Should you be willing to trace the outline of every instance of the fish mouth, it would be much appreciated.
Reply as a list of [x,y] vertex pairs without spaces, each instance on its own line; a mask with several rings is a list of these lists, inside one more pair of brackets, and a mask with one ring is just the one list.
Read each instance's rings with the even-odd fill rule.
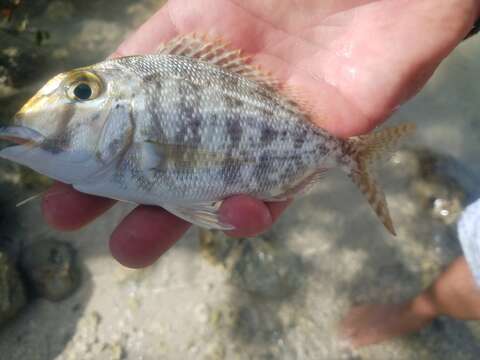
[[45,137],[37,131],[27,127],[21,126],[9,126],[7,127],[0,127],[0,140],[11,142],[18,145],[37,145],[44,141]]

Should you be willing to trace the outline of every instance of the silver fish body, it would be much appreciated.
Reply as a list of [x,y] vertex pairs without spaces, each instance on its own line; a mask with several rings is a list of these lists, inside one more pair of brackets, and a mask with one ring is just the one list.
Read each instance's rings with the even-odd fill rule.
[[120,156],[111,181],[126,190],[134,186],[136,194],[144,194],[157,202],[188,202],[220,200],[232,194],[250,194],[264,200],[282,197],[297,182],[321,168],[334,165],[338,158],[341,145],[338,140],[310,122],[297,106],[268,88],[262,87],[250,80],[203,62],[194,61],[184,57],[165,55],[152,55],[113,60],[102,66],[117,67],[119,72],[130,73],[137,87],[130,108],[122,108],[130,115],[134,133],[125,153]]
[[[3,130],[3,138],[21,138],[21,144],[1,151],[0,156],[25,164],[47,175],[69,183],[82,192],[143,204],[158,205],[186,219],[204,227],[229,229],[218,217],[218,206],[223,199],[234,194],[248,194],[260,199],[274,201],[290,198],[314,184],[323,172],[339,165],[367,195],[370,203],[389,230],[393,230],[383,194],[368,175],[366,160],[410,130],[406,127],[368,138],[364,137],[346,140],[336,138],[312,122],[311,115],[282,91],[276,82],[242,61],[237,52],[228,51],[216,43],[206,43],[195,38],[183,37],[168,44],[157,54],[118,58],[60,75],[53,79],[19,111],[15,120],[17,127]],[[19,132],[22,127],[36,132],[36,141],[27,145]],[[38,141],[38,133],[44,138]]]

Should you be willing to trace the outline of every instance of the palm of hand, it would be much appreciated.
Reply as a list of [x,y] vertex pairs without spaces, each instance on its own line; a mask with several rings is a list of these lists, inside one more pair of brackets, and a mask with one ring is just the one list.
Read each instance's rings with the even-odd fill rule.
[[[260,64],[289,85],[301,91],[303,97],[311,106],[319,125],[339,136],[349,136],[364,132],[384,121],[394,108],[414,94],[426,81],[439,63],[469,31],[480,7],[476,0],[376,0],[347,0],[323,1],[319,4],[317,0],[280,1],[276,0],[172,0],[117,49],[116,56],[153,52],[160,44],[176,35],[193,32],[208,33],[228,39],[233,45],[252,55],[252,61]],[[111,253],[126,266],[139,267],[151,264],[188,230],[188,224],[159,208],[139,206],[117,227],[110,240]],[[43,213],[48,222],[55,227],[66,230],[76,229],[88,223],[113,205],[113,201],[79,193],[64,184],[57,184],[44,196]],[[226,221],[238,229],[236,235],[251,235],[266,230],[287,205],[283,203],[265,204],[243,195],[225,200],[220,213]]]

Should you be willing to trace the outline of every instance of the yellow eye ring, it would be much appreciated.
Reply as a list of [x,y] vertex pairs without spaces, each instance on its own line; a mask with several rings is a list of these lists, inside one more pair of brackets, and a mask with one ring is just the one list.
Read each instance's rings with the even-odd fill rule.
[[66,80],[66,94],[69,99],[75,101],[83,101],[81,102],[92,100],[96,98],[101,94],[103,87],[102,81],[100,79],[97,75],[91,72],[87,71],[75,71],[69,75]]

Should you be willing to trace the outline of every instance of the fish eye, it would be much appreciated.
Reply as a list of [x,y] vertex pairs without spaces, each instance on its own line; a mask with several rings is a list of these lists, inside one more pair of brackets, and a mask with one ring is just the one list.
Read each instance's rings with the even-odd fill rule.
[[74,88],[73,92],[76,98],[80,100],[87,100],[91,97],[92,93],[92,89],[91,88],[88,84],[84,83],[77,84]]
[[88,71],[77,71],[70,74],[69,75],[66,82],[66,94],[69,99],[73,101],[81,101],[81,102],[95,99],[101,94],[103,86],[102,82],[98,76],[92,72]]

